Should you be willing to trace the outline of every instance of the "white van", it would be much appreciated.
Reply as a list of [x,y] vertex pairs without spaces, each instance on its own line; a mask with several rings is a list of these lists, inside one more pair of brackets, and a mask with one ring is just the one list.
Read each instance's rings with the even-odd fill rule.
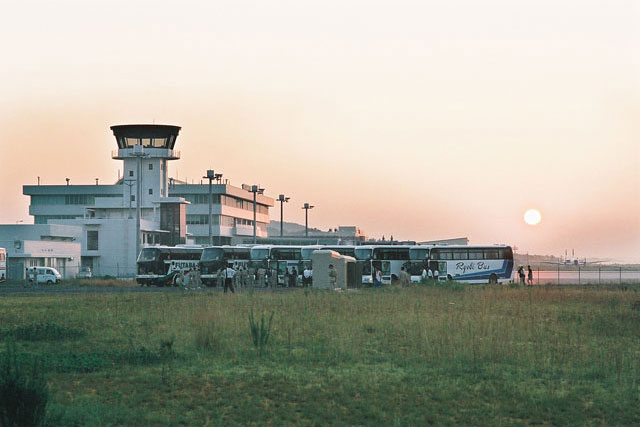
[[62,281],[61,275],[55,268],[47,267],[29,267],[27,270],[28,278],[30,282],[34,282],[34,278],[37,274],[37,284],[56,284]]

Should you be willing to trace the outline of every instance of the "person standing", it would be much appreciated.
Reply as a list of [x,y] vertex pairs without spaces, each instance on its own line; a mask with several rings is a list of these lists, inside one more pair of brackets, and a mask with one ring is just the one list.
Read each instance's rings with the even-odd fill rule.
[[525,275],[524,268],[523,266],[519,266],[518,271],[519,276],[520,280],[520,283],[523,285],[525,285]]
[[225,269],[225,274],[224,293],[226,293],[228,288],[230,288],[231,292],[235,294],[234,289],[233,283],[234,277],[236,273],[234,269],[229,266]]
[[431,268],[428,268],[427,275],[429,281],[433,280],[433,272]]
[[265,279],[265,274],[267,273],[264,267],[260,266],[257,270],[257,286],[264,287],[268,287],[268,283]]
[[433,277],[435,281],[438,281],[439,279],[439,272],[437,268],[436,267],[433,273]]
[[311,270],[310,268],[306,267],[305,268],[303,272],[303,284],[305,287],[310,286],[312,285]]
[[275,288],[277,287],[278,283],[278,274],[276,269],[269,269],[270,273],[268,282],[270,287]]
[[295,288],[297,284],[297,271],[295,267],[293,267],[291,273],[289,277],[289,283],[290,287]]
[[410,277],[408,273],[406,271],[404,266],[402,266],[399,273],[399,283],[401,287],[408,287],[410,283]]
[[533,273],[532,269],[530,265],[527,266],[528,272],[528,285],[531,286],[533,285]]
[[381,270],[377,268],[376,267],[375,274],[375,279],[374,286],[377,287],[381,287],[382,285],[382,281],[383,275]]
[[225,277],[224,279],[225,270],[224,270],[221,268],[219,268],[216,273],[216,287],[218,287],[222,288],[224,285]]
[[426,268],[423,267],[423,269],[421,275],[421,281],[423,281],[424,282],[427,278],[427,273]]
[[336,288],[337,284],[337,272],[334,267],[332,263],[329,266],[328,277],[329,275],[329,281],[331,288]]

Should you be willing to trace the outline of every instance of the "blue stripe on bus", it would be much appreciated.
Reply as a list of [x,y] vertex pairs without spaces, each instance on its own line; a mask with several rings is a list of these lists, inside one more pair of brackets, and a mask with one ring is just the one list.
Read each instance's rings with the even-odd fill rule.
[[504,260],[501,268],[492,270],[484,270],[481,272],[476,272],[468,274],[458,275],[451,276],[456,280],[462,279],[473,280],[477,280],[482,279],[489,278],[491,274],[495,274],[499,278],[510,278],[512,272],[513,266],[513,262],[509,260]]

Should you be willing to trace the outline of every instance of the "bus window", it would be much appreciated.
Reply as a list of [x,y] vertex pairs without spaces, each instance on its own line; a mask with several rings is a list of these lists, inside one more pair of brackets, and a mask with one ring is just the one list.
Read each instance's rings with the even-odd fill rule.
[[468,258],[468,254],[467,250],[463,249],[458,249],[453,251],[453,259],[458,260],[467,260]]
[[440,253],[440,260],[453,260],[453,250],[441,250]]
[[499,250],[499,259],[513,260],[513,256],[511,248],[505,248]]
[[484,259],[482,250],[476,250],[470,249],[468,252],[469,261],[470,260],[480,260]]
[[484,250],[484,255],[485,259],[490,260],[495,259],[499,259],[498,256],[498,251],[499,250],[495,249]]

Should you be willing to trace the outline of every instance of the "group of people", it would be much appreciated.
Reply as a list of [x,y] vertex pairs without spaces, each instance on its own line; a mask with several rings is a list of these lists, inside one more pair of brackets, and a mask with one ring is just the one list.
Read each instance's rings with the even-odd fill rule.
[[201,289],[202,287],[201,275],[199,270],[195,268],[186,270],[180,269],[174,277],[174,285],[186,289]]
[[527,266],[527,270],[525,273],[525,269],[523,266],[519,266],[517,270],[517,273],[521,284],[524,285],[529,285],[529,286],[533,285],[533,271],[530,265]]

